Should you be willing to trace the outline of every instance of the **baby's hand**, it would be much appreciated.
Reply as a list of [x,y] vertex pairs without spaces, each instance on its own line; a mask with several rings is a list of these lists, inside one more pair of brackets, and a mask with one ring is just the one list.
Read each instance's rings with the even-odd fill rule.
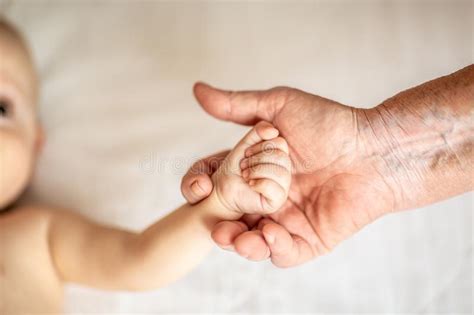
[[236,146],[229,154],[216,172],[212,176],[214,187],[213,193],[228,212],[237,216],[245,214],[269,214],[279,209],[287,199],[291,180],[291,161],[288,154],[288,146],[286,140],[278,136],[279,132],[269,122],[259,122]]

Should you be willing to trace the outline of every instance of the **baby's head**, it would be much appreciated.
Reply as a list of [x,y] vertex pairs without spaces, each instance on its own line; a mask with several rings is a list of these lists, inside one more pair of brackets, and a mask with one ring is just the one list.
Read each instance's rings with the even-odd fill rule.
[[30,179],[37,154],[41,141],[41,133],[37,115],[38,85],[34,65],[26,44],[18,32],[0,16],[0,211],[16,200],[26,187]]

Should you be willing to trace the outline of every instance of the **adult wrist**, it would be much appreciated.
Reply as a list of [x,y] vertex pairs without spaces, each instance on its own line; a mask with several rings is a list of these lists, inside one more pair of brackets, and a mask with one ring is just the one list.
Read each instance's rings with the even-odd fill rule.
[[359,128],[362,132],[367,154],[373,157],[377,171],[384,178],[394,195],[394,211],[425,205],[463,192],[472,188],[472,169],[474,129],[472,125],[474,98],[472,98],[472,81],[470,86],[458,78],[459,74],[455,73],[402,92],[371,109],[358,110],[358,122],[364,128]]

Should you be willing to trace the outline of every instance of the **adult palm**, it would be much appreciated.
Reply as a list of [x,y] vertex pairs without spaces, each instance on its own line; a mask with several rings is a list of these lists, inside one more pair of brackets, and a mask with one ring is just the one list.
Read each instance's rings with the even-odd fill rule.
[[[270,257],[275,266],[286,267],[297,265],[327,252],[379,216],[392,210],[394,201],[393,192],[387,182],[383,159],[379,158],[381,150],[380,145],[374,145],[376,139],[371,129],[370,110],[355,109],[321,97],[290,88],[281,87],[263,91],[230,92],[216,89],[198,82],[194,89],[197,100],[206,111],[216,118],[252,126],[260,120],[270,121],[287,141],[293,166],[293,176],[288,200],[280,210],[268,216],[244,216],[240,221],[223,221],[215,227],[212,235],[215,242],[223,248],[235,250],[242,256],[252,260],[261,260]],[[182,190],[186,199],[194,203],[206,197],[212,189],[212,183],[209,176],[216,168],[224,152],[198,162],[199,168],[193,167],[183,179]]]

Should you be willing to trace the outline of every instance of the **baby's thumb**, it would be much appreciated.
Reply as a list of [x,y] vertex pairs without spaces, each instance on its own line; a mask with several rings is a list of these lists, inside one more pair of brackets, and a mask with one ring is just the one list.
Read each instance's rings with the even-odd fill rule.
[[200,175],[195,175],[183,178],[181,185],[181,191],[184,197],[190,204],[194,204],[199,202],[205,198],[211,193],[213,186],[212,181],[208,174],[198,174]]

